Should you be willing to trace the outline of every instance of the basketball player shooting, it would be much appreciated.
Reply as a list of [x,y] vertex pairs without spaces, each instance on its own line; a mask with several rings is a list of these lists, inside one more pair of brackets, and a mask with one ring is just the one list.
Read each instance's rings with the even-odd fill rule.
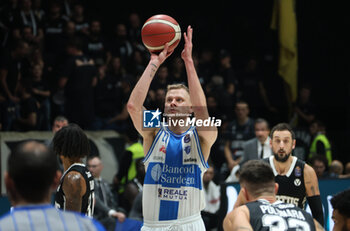
[[[161,125],[157,128],[143,128],[143,106],[152,80],[158,68],[172,53],[167,51],[170,45],[166,44],[164,50],[158,54],[151,53],[151,58],[144,72],[132,92],[127,105],[128,111],[135,127],[142,137],[145,154],[144,162],[146,171],[143,192],[143,207],[144,225],[141,231],[156,230],[170,230],[206,230],[200,212],[205,206],[202,179],[204,173],[208,167],[207,161],[210,153],[210,149],[217,137],[217,130],[215,126],[210,126],[202,129],[187,125],[181,126],[177,123],[172,123],[167,126]],[[209,118],[205,96],[197,75],[192,58],[192,29],[189,25],[184,36],[185,44],[181,56],[185,64],[188,81],[188,88],[183,84],[168,85],[165,101],[165,113],[169,114],[168,119],[175,120],[185,119],[177,114],[194,114],[195,118],[204,120]]]

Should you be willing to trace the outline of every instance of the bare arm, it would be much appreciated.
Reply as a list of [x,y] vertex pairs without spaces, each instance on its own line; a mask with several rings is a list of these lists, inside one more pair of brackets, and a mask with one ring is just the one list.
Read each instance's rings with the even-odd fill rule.
[[315,196],[320,195],[319,187],[318,184],[318,180],[315,172],[313,168],[307,164],[305,164],[304,171],[304,177],[306,192],[307,197]]
[[165,48],[159,55],[151,54],[151,58],[147,66],[139,80],[132,91],[129,99],[127,105],[127,109],[130,115],[134,125],[136,129],[144,138],[149,136],[155,133],[155,129],[142,129],[142,112],[145,108],[143,106],[145,100],[151,83],[155,75],[155,74],[159,67],[166,59],[171,53],[167,54],[168,44],[166,44]]
[[322,226],[317,220],[313,219],[314,221],[315,226],[316,230],[317,231],[324,231],[324,228]]
[[310,207],[312,214],[313,218],[314,218],[322,225],[324,225],[324,216],[323,212],[322,205],[319,188],[318,186],[318,182],[316,174],[313,168],[306,164],[305,163],[304,172],[304,176],[306,192],[308,203]]
[[239,158],[235,160],[232,158],[232,154],[230,148],[230,143],[228,140],[225,145],[224,152],[225,156],[228,166],[229,170],[231,171],[234,167],[240,163],[241,159],[241,157],[239,157]]
[[80,213],[81,212],[82,200],[83,195],[86,193],[86,184],[85,180],[82,175],[78,172],[74,171],[70,171],[65,177],[64,180],[62,187],[63,190],[66,198],[66,210],[68,210],[75,211]]
[[[209,118],[209,114],[207,109],[206,98],[197,75],[192,57],[192,35],[193,31],[191,27],[192,26],[188,26],[187,33],[188,34],[184,33],[185,46],[182,52],[181,56],[184,61],[188,80],[188,84],[190,95],[191,100],[193,107],[193,111],[195,115],[196,119],[204,120]],[[213,145],[216,140],[217,136],[217,128],[214,126],[208,128],[202,129],[198,128],[198,133],[201,143],[203,154],[205,159],[208,160],[211,146]]]
[[246,206],[242,206],[240,207],[235,209],[228,214],[226,216],[223,223],[223,227],[225,231],[253,231],[253,229],[250,223],[250,217],[248,208]]

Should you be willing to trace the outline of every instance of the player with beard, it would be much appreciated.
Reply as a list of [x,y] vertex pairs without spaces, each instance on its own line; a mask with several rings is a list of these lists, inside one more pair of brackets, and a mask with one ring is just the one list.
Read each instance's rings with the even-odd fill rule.
[[[294,204],[299,207],[305,209],[306,198],[307,200],[313,216],[323,227],[324,223],[324,219],[317,176],[312,167],[296,157],[292,156],[292,152],[296,145],[295,135],[291,127],[285,123],[281,123],[272,128],[270,135],[271,139],[270,143],[273,155],[268,158],[264,159],[264,161],[268,162],[272,168],[275,176],[275,180],[279,187],[276,197],[277,199],[286,203]],[[241,192],[236,202],[235,207],[245,204],[246,202]]]

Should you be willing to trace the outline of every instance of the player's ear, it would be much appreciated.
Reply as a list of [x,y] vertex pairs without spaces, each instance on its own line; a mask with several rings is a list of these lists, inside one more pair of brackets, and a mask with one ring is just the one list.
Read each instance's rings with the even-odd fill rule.
[[278,183],[275,183],[275,194],[277,194],[279,186]]
[[296,144],[296,139],[293,139],[293,144],[292,149],[294,149]]

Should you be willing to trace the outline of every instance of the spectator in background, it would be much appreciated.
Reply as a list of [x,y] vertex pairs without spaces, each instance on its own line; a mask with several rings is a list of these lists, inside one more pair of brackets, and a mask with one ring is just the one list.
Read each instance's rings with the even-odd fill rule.
[[[168,81],[169,81],[169,84],[176,84],[180,83],[185,84],[186,82],[186,71],[184,66],[184,62],[182,61],[181,57],[176,57],[172,60],[171,67],[171,74],[168,76],[170,77]],[[155,80],[157,79],[156,77]],[[165,65],[164,67],[166,67]]]
[[45,18],[43,24],[45,41],[44,39],[44,48],[46,60],[49,65],[52,66],[54,65],[57,55],[62,52],[62,45],[58,45],[62,43],[62,39],[64,31],[64,28],[68,20],[62,15],[62,8],[60,3],[55,1],[51,1],[49,5],[49,11]]
[[60,180],[61,174],[57,169],[57,161],[55,155],[43,144],[33,141],[27,141],[20,144],[10,153],[7,163],[7,171],[5,174],[5,183],[10,200],[13,207],[11,211],[0,218],[0,226],[2,230],[24,230],[28,229],[39,230],[54,230],[61,231],[66,230],[97,231],[101,231],[105,230],[100,223],[84,216],[79,213],[66,212],[55,209],[50,203],[51,199],[51,191],[56,188]]
[[220,98],[219,103],[221,111],[224,115],[223,117],[224,117],[226,121],[231,121],[234,119],[234,115],[232,112],[232,108],[234,108],[236,104],[237,100],[237,90],[235,85],[234,84],[230,84],[228,85],[223,87],[222,92],[221,90],[219,94]]
[[333,219],[334,223],[333,231],[346,231],[350,230],[350,189],[341,192],[333,196],[331,200],[331,204],[333,208],[332,221]]
[[107,50],[105,38],[103,36],[101,32],[101,23],[99,20],[95,19],[90,22],[90,32],[88,36],[87,37],[87,47],[86,54],[93,58],[95,63],[100,66],[101,65],[106,63],[107,61]]
[[345,174],[350,174],[350,162],[348,162],[347,164],[346,162],[345,169]]
[[34,46],[40,47],[41,45],[36,39],[34,35],[31,27],[27,25],[25,26],[23,26],[20,30],[20,35],[21,39],[22,39],[28,43],[30,47],[36,47]]
[[34,97],[33,98],[32,89],[32,83],[31,79],[27,78],[26,79],[22,79],[19,81],[18,90],[20,96],[19,113],[19,117],[17,117],[16,121],[15,121],[13,129],[16,131],[26,131],[37,130],[38,114],[38,103]]
[[103,169],[103,164],[99,156],[88,156],[87,161],[87,166],[94,178],[95,188],[95,204],[94,213],[93,217],[102,223],[108,231],[114,231],[116,226],[116,218],[121,222],[125,221],[125,214],[123,210],[119,207],[117,202],[114,197],[108,182],[104,180],[101,176]]
[[336,175],[332,174],[331,176],[328,172],[328,162],[324,155],[314,155],[310,160],[310,165],[312,166],[316,173],[318,179],[327,178],[331,177],[332,178],[336,178]]
[[350,173],[346,174],[347,173],[343,174],[344,168],[344,167],[343,163],[338,160],[333,160],[330,166],[329,167],[329,173],[332,174],[336,175],[339,178],[350,178]]
[[95,108],[95,121],[94,119],[93,129],[96,130],[117,129],[116,124],[109,121],[116,116],[119,112],[118,110],[121,106],[121,89],[120,87],[121,83],[117,76],[106,73],[106,65],[102,65],[97,69],[99,70],[98,79],[94,94]]
[[37,64],[32,67],[32,93],[38,104],[38,119],[37,117],[38,127],[37,125],[38,130],[50,130],[51,112],[51,108],[50,97],[51,93],[49,89],[48,83],[42,78],[43,72],[43,67],[39,64]]
[[231,54],[226,50],[221,50],[219,54],[219,60],[220,60],[217,74],[223,77],[224,81],[224,86],[232,85],[232,83],[235,87],[235,89],[238,89],[238,81],[235,75],[234,71],[232,67],[231,60]]
[[204,209],[201,213],[207,231],[218,227],[218,217],[216,213],[219,209],[220,205],[220,186],[216,185],[213,181],[214,175],[215,173],[213,165],[210,162],[209,167],[203,176],[203,184],[205,196],[206,203],[206,207]]
[[4,109],[5,111],[3,121],[3,130],[9,130],[15,117],[16,106],[20,101],[17,90],[19,81],[21,78],[25,77],[29,70],[29,62],[25,59],[29,53],[29,47],[28,43],[22,40],[14,42],[14,48],[8,52],[3,52],[1,56],[0,63],[0,81],[3,95],[7,100],[4,104]]
[[262,159],[267,158],[272,155],[272,151],[270,145],[270,136],[269,138],[270,130],[269,123],[264,119],[259,118],[255,120],[254,129],[255,127],[255,135],[256,137],[245,142],[243,146],[243,150],[244,152],[243,157],[239,165],[243,165],[246,161],[256,159]]
[[126,25],[121,23],[120,23],[115,26],[114,34],[109,43],[109,48],[110,54],[108,54],[112,56],[116,56],[120,57],[122,66],[127,67],[131,64],[129,62],[132,56],[134,49],[131,43],[127,38],[127,32]]
[[63,127],[68,126],[69,123],[67,118],[63,116],[58,116],[54,119],[53,123],[52,130],[54,134],[58,131]]
[[333,160],[331,164],[329,166],[329,172],[332,173],[333,173],[339,176],[343,174],[344,168],[343,163],[338,160]]
[[201,83],[206,85],[207,84],[210,82],[210,78],[212,77],[215,72],[214,59],[214,51],[208,48],[204,48],[200,54],[198,66],[198,76],[200,80]]
[[140,44],[142,44],[141,37],[141,31],[142,25],[139,14],[135,12],[134,12],[130,14],[128,20],[129,18],[129,25],[128,34],[129,40],[133,45],[135,47],[139,47],[137,48],[144,47]]
[[231,122],[228,126],[226,130],[226,135],[225,154],[227,165],[229,172],[240,162],[243,155],[243,146],[244,142],[254,137],[254,120],[249,117],[249,107],[247,103],[242,101],[236,103],[235,109],[236,119]]
[[140,50],[135,49],[133,54],[131,63],[130,74],[134,76],[141,76],[142,73],[145,68],[145,53]]
[[87,19],[84,14],[84,7],[82,3],[76,2],[73,7],[73,11],[71,19],[75,24],[75,28],[76,32],[80,35],[85,36],[89,34],[89,24]]
[[261,115],[261,111],[263,111],[262,90],[264,86],[262,82],[262,77],[259,71],[257,58],[252,57],[248,59],[248,60],[243,71],[237,74],[238,75],[239,87],[240,93],[239,94],[242,100],[246,101],[249,105],[251,111],[251,115],[254,117]]
[[84,129],[90,128],[92,123],[94,120],[94,88],[97,82],[97,70],[95,66],[94,61],[83,53],[83,46],[82,41],[78,38],[73,38],[67,45],[67,52],[71,57],[66,62],[63,68],[59,82],[59,88],[64,89],[65,99],[65,114],[70,121],[79,124]]
[[312,158],[313,155],[317,154],[322,155],[326,157],[328,161],[328,165],[330,165],[332,161],[332,153],[330,141],[328,139],[326,135],[326,128],[322,121],[316,120],[310,125],[310,133],[313,139],[312,140],[310,148],[310,152],[308,158]]
[[292,127],[295,127],[301,129],[308,129],[315,118],[315,106],[311,101],[311,88],[309,85],[305,84],[300,88],[297,100],[294,106],[294,110],[291,122],[290,123]]
[[161,66],[158,71],[154,80],[151,85],[149,95],[151,96],[152,100],[155,100],[155,92],[159,89],[166,89],[168,84],[170,83],[168,67],[166,66]]
[[42,42],[44,33],[43,35],[42,23],[40,19],[35,15],[33,10],[32,9],[32,1],[30,0],[21,0],[20,3],[20,7],[18,12],[14,15],[13,24],[13,35],[15,39],[20,39],[21,37],[21,31],[25,26],[29,26],[31,28],[35,43],[39,44],[40,43]]

